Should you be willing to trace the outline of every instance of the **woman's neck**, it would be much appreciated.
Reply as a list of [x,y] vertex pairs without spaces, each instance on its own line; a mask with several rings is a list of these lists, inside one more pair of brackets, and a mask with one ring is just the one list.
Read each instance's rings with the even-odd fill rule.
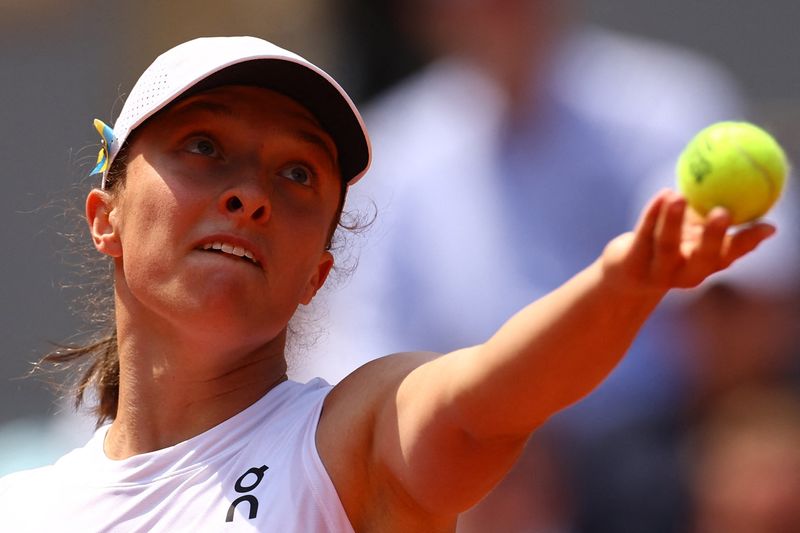
[[230,348],[230,340],[216,345],[204,337],[184,334],[164,324],[148,327],[117,315],[120,367],[119,401],[117,415],[107,435],[105,449],[107,456],[113,459],[121,459],[171,446],[204,432],[245,409],[286,378],[287,366],[284,355],[285,331],[264,345]]

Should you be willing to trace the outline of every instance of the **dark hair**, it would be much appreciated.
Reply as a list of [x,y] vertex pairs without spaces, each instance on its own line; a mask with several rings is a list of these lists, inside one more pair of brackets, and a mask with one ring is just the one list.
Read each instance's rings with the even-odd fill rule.
[[[118,406],[120,369],[113,292],[113,269],[108,258],[100,256],[92,249],[91,253],[102,261],[100,268],[81,273],[91,274],[94,278],[88,288],[89,294],[83,295],[81,305],[85,317],[96,330],[88,341],[57,345],[57,349],[46,354],[36,365],[36,369],[66,369],[77,370],[78,376],[70,392],[74,397],[74,405],[77,410],[86,402],[87,394],[92,393],[96,398],[91,412],[96,416],[98,426],[115,419]],[[341,180],[339,202],[329,230],[326,250],[339,249],[341,245],[336,236],[338,227],[348,231],[357,232],[370,226],[375,216],[365,223],[362,217],[343,216],[347,187],[345,180]],[[128,148],[136,135],[133,131],[111,164],[107,177],[106,190],[114,197],[124,190],[126,177]],[[353,265],[343,269],[348,274],[354,269]]]
[[[87,393],[93,392],[97,399],[92,410],[97,419],[97,426],[114,419],[116,415],[119,395],[119,363],[113,289],[113,269],[110,261],[93,250],[84,252],[87,261],[81,263],[81,275],[93,277],[90,284],[77,284],[85,292],[80,302],[80,311],[96,331],[83,343],[58,344],[57,349],[43,356],[37,365],[37,369],[76,369],[79,375],[74,386],[74,405],[76,409],[85,403]],[[108,172],[106,189],[113,195],[117,195],[124,187],[127,166],[128,142],[120,150]],[[67,237],[72,241],[82,239],[87,242],[85,232],[77,231]],[[81,243],[71,242],[80,250],[86,250],[86,246]]]

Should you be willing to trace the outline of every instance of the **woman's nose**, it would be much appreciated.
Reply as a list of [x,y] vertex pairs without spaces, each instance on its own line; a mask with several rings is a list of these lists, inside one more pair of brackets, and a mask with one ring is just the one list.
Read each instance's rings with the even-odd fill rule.
[[249,219],[256,223],[264,223],[269,219],[271,212],[271,208],[269,200],[265,192],[246,189],[244,188],[235,188],[225,192],[220,199],[219,207],[222,212],[229,216],[239,217]]

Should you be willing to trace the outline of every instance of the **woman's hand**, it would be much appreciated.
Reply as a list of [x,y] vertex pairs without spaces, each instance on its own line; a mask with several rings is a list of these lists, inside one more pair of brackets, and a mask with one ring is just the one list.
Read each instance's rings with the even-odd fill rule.
[[715,208],[704,218],[687,208],[685,199],[677,193],[669,190],[664,190],[657,194],[643,212],[635,229],[612,240],[606,248],[602,257],[604,273],[622,289],[641,290],[664,292],[672,288],[688,288],[695,287],[712,274],[728,267],[736,260],[750,252],[775,232],[775,227],[766,223],[757,223],[733,230],[729,213],[724,208]]

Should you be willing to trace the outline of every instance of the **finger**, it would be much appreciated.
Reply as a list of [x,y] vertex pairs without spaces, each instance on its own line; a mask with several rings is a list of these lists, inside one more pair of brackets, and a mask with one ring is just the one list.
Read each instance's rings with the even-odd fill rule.
[[692,242],[699,242],[706,225],[708,218],[700,214],[693,208],[689,205],[686,206],[684,220],[684,232],[689,234],[692,238]]
[[684,198],[676,193],[671,193],[666,199],[660,213],[655,230],[655,265],[660,268],[671,268],[681,260],[680,247],[686,202]]
[[690,206],[686,209],[685,217],[688,224],[695,225],[704,225],[706,218],[695,210],[695,209]]
[[721,253],[725,240],[726,235],[731,223],[731,217],[729,212],[725,208],[717,207],[712,210],[707,216],[705,225],[702,227],[702,231],[699,242],[692,252],[692,259],[693,267],[707,274],[720,268],[721,259]]
[[669,189],[663,189],[656,194],[643,211],[636,226],[636,231],[637,239],[641,238],[649,240],[651,239],[658,221],[662,206],[671,193]]
[[655,195],[643,210],[634,232],[633,242],[631,246],[633,256],[638,256],[640,260],[645,261],[649,264],[653,255],[653,244],[655,231],[662,208],[666,200],[671,193],[668,189],[664,189]]
[[722,268],[725,268],[735,261],[753,250],[762,242],[771,236],[776,232],[776,228],[770,224],[764,223],[759,223],[743,229],[732,235],[727,238],[722,251]]

